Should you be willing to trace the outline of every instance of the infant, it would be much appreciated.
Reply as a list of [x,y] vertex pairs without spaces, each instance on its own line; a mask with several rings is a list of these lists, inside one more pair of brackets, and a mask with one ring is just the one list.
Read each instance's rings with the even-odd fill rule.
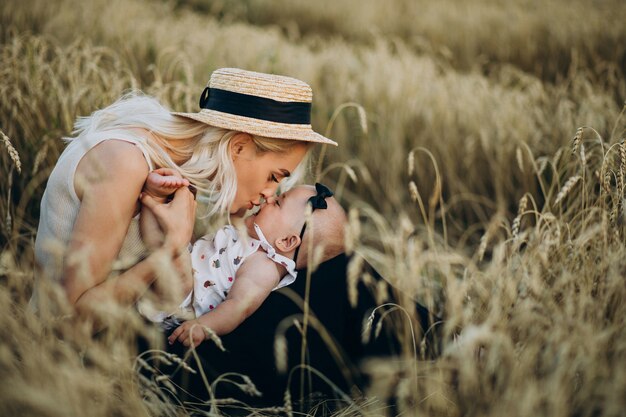
[[[345,211],[332,196],[332,192],[320,183],[314,187],[306,185],[296,187],[261,204],[258,211],[244,219],[245,234],[228,224],[213,235],[204,236],[195,242],[191,250],[191,265],[193,276],[193,288],[176,311],[152,314],[151,320],[164,323],[164,327],[176,328],[168,338],[169,343],[180,342],[187,346],[198,346],[207,336],[204,325],[220,336],[232,331],[257,309],[272,291],[293,283],[297,275],[296,268],[304,268],[310,249],[307,244],[311,238],[314,246],[322,245],[322,260],[327,260],[343,252],[344,244]],[[170,170],[162,169],[149,173],[143,192],[164,200],[176,189],[189,183]],[[154,224],[140,220],[142,232],[148,235],[154,232]],[[310,221],[306,221],[307,204],[313,208]],[[190,313],[194,319],[180,322]],[[142,209],[141,216],[149,217],[146,209]]]

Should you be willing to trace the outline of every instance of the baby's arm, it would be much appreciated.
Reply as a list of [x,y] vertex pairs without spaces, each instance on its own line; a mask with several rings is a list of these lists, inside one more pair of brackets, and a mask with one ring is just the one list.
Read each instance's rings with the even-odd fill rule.
[[244,320],[257,310],[270,293],[278,284],[284,272],[281,266],[270,260],[264,252],[258,251],[245,259],[238,271],[234,282],[225,301],[220,304],[212,311],[201,316],[196,319],[185,322],[180,326],[169,336],[168,340],[171,345],[177,340],[187,346],[198,346],[206,337],[203,326],[210,328],[219,336],[229,333],[239,326]]

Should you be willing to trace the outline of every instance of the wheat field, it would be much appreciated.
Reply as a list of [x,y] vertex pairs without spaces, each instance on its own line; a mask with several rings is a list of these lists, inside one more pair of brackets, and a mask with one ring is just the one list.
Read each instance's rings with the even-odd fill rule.
[[[339,148],[319,152],[309,179],[322,178],[334,188],[350,215],[349,252],[353,254],[348,285],[368,278],[361,267],[365,259],[401,294],[397,308],[406,310],[416,299],[444,319],[440,356],[426,361],[420,353],[419,337],[407,331],[414,317],[392,324],[403,342],[400,356],[362,364],[373,380],[362,397],[348,395],[336,415],[534,416],[621,416],[626,408],[626,216],[624,204],[626,165],[626,5],[617,0],[418,1],[404,0],[285,1],[133,0],[6,0],[0,6],[0,219],[0,416],[219,415],[223,399],[212,398],[208,408],[184,406],[152,389],[135,371],[148,364],[133,351],[136,334],[145,330],[135,312],[123,310],[112,314],[109,332],[93,339],[88,326],[76,320],[55,285],[45,286],[48,302],[39,316],[28,310],[28,300],[39,272],[34,263],[33,248],[43,188],[76,119],[112,102],[128,89],[140,89],[177,111],[196,111],[197,99],[213,69],[230,66],[289,75],[308,81],[314,90],[313,127],[340,142]],[[296,414],[287,399],[271,409],[241,409],[250,414]],[[392,396],[396,408],[384,406]]]

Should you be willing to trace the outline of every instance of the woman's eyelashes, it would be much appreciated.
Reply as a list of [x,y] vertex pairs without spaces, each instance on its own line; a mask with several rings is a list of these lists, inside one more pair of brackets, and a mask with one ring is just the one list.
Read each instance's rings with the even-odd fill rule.
[[270,180],[274,182],[279,183],[279,181],[275,174],[271,174],[270,179]]

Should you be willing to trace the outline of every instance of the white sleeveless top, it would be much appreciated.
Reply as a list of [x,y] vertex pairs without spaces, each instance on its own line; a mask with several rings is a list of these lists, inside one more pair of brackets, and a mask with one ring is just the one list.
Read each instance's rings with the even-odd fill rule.
[[[49,178],[42,198],[39,224],[35,244],[35,259],[42,268],[43,274],[47,277],[59,281],[61,277],[64,255],[71,236],[81,203],[74,188],[74,179],[77,166],[86,153],[101,142],[112,139],[125,141],[135,144],[142,152],[151,171],[153,165],[144,146],[134,133],[127,130],[115,129],[71,140],[61,155]],[[131,220],[127,234],[117,258],[112,265],[112,274],[116,274],[133,266],[145,256],[147,251],[142,241],[139,230],[139,214]]]

